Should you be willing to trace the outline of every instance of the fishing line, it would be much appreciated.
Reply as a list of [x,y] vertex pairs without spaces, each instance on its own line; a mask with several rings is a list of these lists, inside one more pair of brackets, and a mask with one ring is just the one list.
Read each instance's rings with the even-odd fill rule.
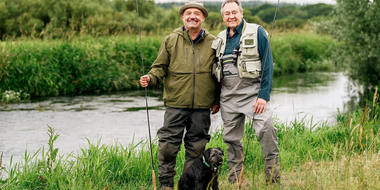
[[[253,116],[251,122],[250,132],[249,133],[247,145],[245,151],[244,157],[243,164],[240,174],[239,179],[239,190],[241,187],[242,181],[244,169],[244,163],[246,159],[248,148],[250,142],[250,138],[252,134],[253,125],[253,121],[256,114],[254,111]],[[272,24],[270,36],[268,43],[268,45],[266,51],[264,62],[264,70],[261,76],[260,83],[260,87],[261,89],[261,84],[265,69],[266,62],[267,60],[267,56],[269,51],[270,43],[272,36],[274,26],[276,18],[278,8],[280,0],[278,0],[275,12],[274,17]],[[257,96],[258,97],[259,97],[260,91],[260,89]]]
[[[145,99],[147,115],[147,119],[149,136],[149,142],[151,159],[151,163],[153,182],[153,189],[156,190],[156,181],[154,168],[153,159],[152,145],[151,134],[149,116],[148,106],[147,93],[147,87],[145,87]],[[141,35],[140,24],[139,19],[138,2],[137,0],[136,1],[136,7],[138,26],[139,33],[140,47],[141,55],[142,67],[143,75],[145,75],[144,65],[143,58],[142,44]]]

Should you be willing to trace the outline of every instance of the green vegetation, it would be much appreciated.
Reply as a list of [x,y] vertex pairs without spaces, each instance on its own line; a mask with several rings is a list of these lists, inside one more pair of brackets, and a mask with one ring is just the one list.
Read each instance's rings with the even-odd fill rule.
[[11,90],[9,91],[7,90],[1,93],[0,94],[0,102],[5,102],[10,103],[15,102],[19,102],[23,100],[26,100],[30,98],[30,95],[27,93],[21,91],[23,90],[21,90],[18,92],[16,92]]
[[[53,40],[45,41],[37,40],[0,42],[0,92],[4,92],[8,90],[12,90],[17,92],[21,90],[29,94],[33,97],[38,96],[72,94],[78,94],[84,92],[94,92],[132,89],[138,87],[138,80],[142,73],[142,68],[140,54],[140,45],[138,36],[131,36],[127,37],[87,38],[80,38],[71,41],[61,40]],[[143,48],[144,58],[147,64],[147,68],[152,63],[156,56],[162,39],[157,37],[151,37],[144,40]]]
[[365,89],[373,90],[376,86],[380,87],[380,46],[378,42],[380,39],[380,30],[379,26],[380,22],[378,18],[380,18],[380,5],[379,1],[364,0],[350,1],[336,0],[337,4],[334,6],[333,13],[328,17],[315,17],[309,20],[314,31],[318,34],[328,35],[337,40],[336,46],[332,51],[332,57],[337,61],[343,63],[349,77],[360,84],[364,86]]
[[[139,78],[142,74],[142,70],[139,37],[130,35],[126,37],[121,36],[103,37],[76,37],[70,40],[29,40],[0,42],[0,92],[11,91],[28,93],[32,97],[54,95],[77,94],[88,92],[95,92],[116,91],[139,88]],[[274,73],[276,75],[299,71],[328,70],[335,66],[332,62],[328,61],[330,56],[329,48],[334,46],[335,42],[328,37],[303,32],[304,36],[297,33],[277,34],[272,40],[273,54],[276,61]],[[145,71],[148,71],[150,66],[156,58],[160,44],[165,36],[148,36],[142,38]]]
[[272,41],[271,40],[272,53],[275,60],[274,71],[274,75],[287,74],[297,72],[311,71],[320,70],[318,71],[327,70],[332,70],[341,64],[340,62],[333,63],[330,59],[332,56],[331,50],[336,46],[336,42],[327,36],[322,36],[307,32],[301,32],[297,32],[279,33],[274,35]]
[[[55,1],[43,0],[26,1],[22,0],[0,0],[0,46],[0,102],[15,102],[30,98],[41,96],[75,94],[94,92],[115,91],[139,88],[138,80],[142,73],[140,46],[137,34],[138,30],[135,0],[95,0],[74,0],[70,1],[60,0]],[[330,61],[331,57],[330,48],[335,47],[335,42],[328,37],[310,34],[302,29],[299,33],[276,34],[272,41],[273,52],[276,62],[274,74],[278,75],[300,71],[323,70],[329,70],[334,67],[334,63]],[[157,5],[151,0],[138,0],[140,20],[142,32],[144,64],[147,71],[157,55],[159,47],[164,37],[170,33],[175,28],[183,25],[177,9],[183,4],[170,3]],[[327,15],[333,6],[323,4],[309,5],[281,4],[277,20],[276,31],[305,27],[308,19]],[[276,5],[259,2],[244,2],[244,16],[247,21],[259,23],[269,31]],[[204,2],[209,11],[209,15],[203,26],[216,35],[220,30],[225,28],[220,12],[220,2]],[[15,95],[10,97],[10,91]]]
[[[138,27],[135,0],[72,0],[68,1],[64,0],[35,0],[31,1],[23,0],[0,0],[0,40],[12,39],[22,37],[27,37],[49,39],[63,38],[68,39],[78,35],[84,34],[94,36],[111,36],[123,34],[138,34]],[[161,34],[165,32],[171,31],[175,28],[183,25],[182,21],[178,13],[178,9],[183,3],[177,3],[155,4],[153,0],[138,0],[138,4],[141,27],[142,31],[146,34]],[[320,16],[325,16],[332,10],[333,6],[324,4],[308,5],[281,4],[278,14],[278,27],[285,29],[300,28],[304,27],[307,23],[308,19]],[[266,27],[272,22],[275,9],[275,5],[271,4],[265,4],[259,1],[255,2],[243,2],[244,10],[244,17],[250,22],[256,22]],[[219,2],[205,2],[205,6],[209,11],[210,17],[206,19],[204,27],[213,30],[220,30],[225,28],[220,12],[221,1]]]
[[[380,168],[379,154],[380,148],[380,107],[376,90],[373,100],[368,102],[369,107],[361,108],[357,107],[352,113],[338,113],[337,118],[337,124],[332,126],[322,123],[318,126],[302,119],[287,123],[278,122],[275,124],[278,129],[281,165],[282,183],[286,189],[367,189],[379,187],[380,176],[378,172]],[[112,145],[101,145],[100,140],[95,144],[88,142],[88,148],[81,148],[77,154],[61,155],[54,146],[54,141],[59,137],[50,126],[48,132],[49,139],[47,152],[43,147],[35,153],[26,152],[21,162],[15,164],[11,161],[9,165],[3,163],[0,171],[6,174],[8,178],[0,180],[0,188],[5,190],[10,189],[133,189],[152,189],[152,172],[148,140],[143,140],[136,144],[124,145],[116,143]],[[257,137],[252,133],[249,149],[245,164],[245,179],[241,189],[266,189],[263,168],[261,148]],[[227,176],[228,166],[225,161],[220,170],[220,189],[235,189],[238,187],[228,184]],[[223,129],[213,134],[208,147],[221,147],[225,152],[226,146],[223,142]],[[184,158],[184,148],[178,153],[176,183],[182,173]],[[153,156],[155,172],[157,175],[157,140],[153,140]],[[246,144],[250,128],[250,123],[247,123],[244,141]]]
[[[52,1],[46,0],[0,0],[0,75],[0,102],[16,102],[31,97],[122,90],[138,88],[138,79],[142,74],[139,39],[136,35],[138,31],[135,0],[73,0],[69,1],[61,0]],[[379,32],[380,10],[379,2],[366,0],[350,1],[337,0],[337,6],[321,4],[299,6],[298,5],[281,4],[276,23],[276,31],[293,30],[286,33],[275,33],[271,43],[275,61],[275,75],[286,74],[300,71],[329,70],[343,63],[349,67],[349,75],[367,85],[375,86],[379,85]],[[282,182],[286,189],[368,189],[380,186],[379,166],[380,136],[380,109],[377,90],[372,101],[368,101],[368,106],[344,113],[339,113],[337,117],[338,123],[332,127],[322,123],[317,127],[302,118],[289,123],[277,122],[281,158]],[[0,178],[0,189],[152,189],[150,150],[146,139],[126,146],[116,143],[112,145],[101,145],[100,139],[95,145],[88,141],[88,147],[80,149],[77,154],[61,155],[54,146],[54,142],[59,136],[50,126],[48,130],[49,139],[47,152],[43,147],[35,153],[26,152],[21,163],[3,163],[0,156],[0,176],[6,174],[6,179]],[[144,63],[147,71],[154,60],[164,36],[170,33],[173,29],[183,25],[178,13],[179,4],[156,5],[150,0],[138,0],[140,20],[143,36],[143,45]],[[242,189],[265,188],[260,146],[257,138],[253,135],[246,161],[245,179]],[[275,5],[253,2],[244,2],[244,16],[247,21],[259,23],[268,30],[273,19]],[[205,3],[206,8],[210,11],[204,26],[215,35],[224,27],[220,13],[220,3]],[[214,133],[208,147],[220,147],[226,151],[226,146],[222,141],[223,130]],[[220,179],[221,189],[237,189],[227,183],[227,163],[220,168]],[[183,147],[179,154],[175,182],[179,179],[183,167],[184,153]],[[318,34],[329,34],[339,42],[328,36],[309,33],[304,30],[310,22]],[[153,145],[153,157],[157,174],[157,141]],[[244,143],[250,131],[248,122]]]
[[325,21],[322,27],[327,28],[330,34],[340,42],[340,46],[336,50],[337,58],[346,63],[348,73],[351,78],[355,79],[366,86],[373,88],[380,85],[380,44],[378,43],[380,40],[380,2],[378,1],[361,0],[355,1],[348,1],[338,0],[334,10],[335,13],[333,19]]

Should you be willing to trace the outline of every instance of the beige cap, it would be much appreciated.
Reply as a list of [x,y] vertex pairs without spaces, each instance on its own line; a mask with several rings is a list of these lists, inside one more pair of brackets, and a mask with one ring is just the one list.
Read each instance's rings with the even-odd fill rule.
[[200,9],[204,14],[206,19],[208,17],[208,13],[207,9],[203,6],[203,2],[200,0],[189,0],[185,2],[185,5],[181,6],[179,10],[179,15],[181,16],[186,9],[191,8],[196,8]]

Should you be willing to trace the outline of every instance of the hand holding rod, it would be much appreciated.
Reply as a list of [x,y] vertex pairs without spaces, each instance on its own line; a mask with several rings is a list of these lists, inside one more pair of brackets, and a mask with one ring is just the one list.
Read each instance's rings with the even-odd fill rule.
[[[145,99],[146,105],[147,117],[148,127],[149,137],[149,141],[151,157],[152,176],[153,180],[153,189],[155,190],[157,189],[156,185],[156,181],[154,168],[153,159],[152,146],[151,133],[150,129],[149,114],[148,109],[147,92],[147,87],[145,87]],[[142,45],[141,36],[140,25],[139,18],[138,5],[138,1],[136,0],[136,8],[138,24],[139,34],[140,43],[141,57],[142,65],[143,75],[145,75],[144,67],[143,56]]]

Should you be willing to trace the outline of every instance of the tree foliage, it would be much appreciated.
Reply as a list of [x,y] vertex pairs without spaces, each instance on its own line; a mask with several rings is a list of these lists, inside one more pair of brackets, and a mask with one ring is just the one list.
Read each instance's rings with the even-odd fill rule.
[[302,11],[306,11],[308,16],[308,18],[310,18],[318,16],[327,16],[332,12],[333,8],[333,6],[322,3],[317,3],[319,4],[314,4],[300,7],[301,12]]
[[[301,6],[294,5],[284,4],[278,8],[278,12],[276,18],[277,28],[284,29],[302,28],[303,26],[307,24],[307,20],[311,18],[321,16],[325,16],[331,12],[334,6],[321,3],[319,4],[313,4]],[[258,24],[267,24],[272,22],[274,18],[274,14],[276,9],[276,5],[266,3],[255,7],[249,8],[251,15],[259,17],[263,22]],[[246,13],[244,16],[246,17]]]
[[329,27],[331,34],[337,39],[342,42],[342,46],[337,50],[340,60],[346,62],[349,69],[349,74],[351,78],[356,79],[361,83],[365,85],[372,86],[380,85],[380,15],[380,4],[379,0],[337,0],[337,4],[335,8],[335,16]]
[[[0,40],[3,40],[16,37],[28,37],[49,39],[60,38],[70,38],[76,35],[81,34],[96,36],[106,36],[124,34],[137,34],[138,30],[138,26],[135,0],[23,0],[0,0]],[[157,34],[170,32],[175,28],[183,25],[182,21],[178,13],[179,8],[183,3],[175,3],[155,4],[153,0],[137,0],[140,20],[141,31],[149,34],[152,33]],[[328,5],[322,4],[317,6],[309,5],[302,6],[294,4],[280,4],[276,20],[280,23],[279,27],[286,29],[301,28],[306,24],[308,19],[319,15],[318,12],[322,10],[321,14],[325,14],[332,5]],[[276,7],[275,5],[261,2],[262,1],[243,1],[244,17],[247,21],[257,23],[265,27],[267,25],[272,23]],[[209,15],[205,22],[204,27],[210,30],[219,30],[225,28],[220,11],[221,2],[205,2],[204,5],[208,9]]]
[[[38,0],[0,0],[0,38],[4,39],[8,37],[28,36],[50,38],[58,38],[79,33],[83,33],[95,35],[114,35],[123,32],[136,33],[137,29],[136,1],[132,0],[94,0]],[[141,22],[144,27],[145,31],[149,32],[154,30],[160,26],[159,18],[165,18],[161,11],[156,11],[157,9],[153,0],[138,0],[139,10],[139,14],[141,18]]]

